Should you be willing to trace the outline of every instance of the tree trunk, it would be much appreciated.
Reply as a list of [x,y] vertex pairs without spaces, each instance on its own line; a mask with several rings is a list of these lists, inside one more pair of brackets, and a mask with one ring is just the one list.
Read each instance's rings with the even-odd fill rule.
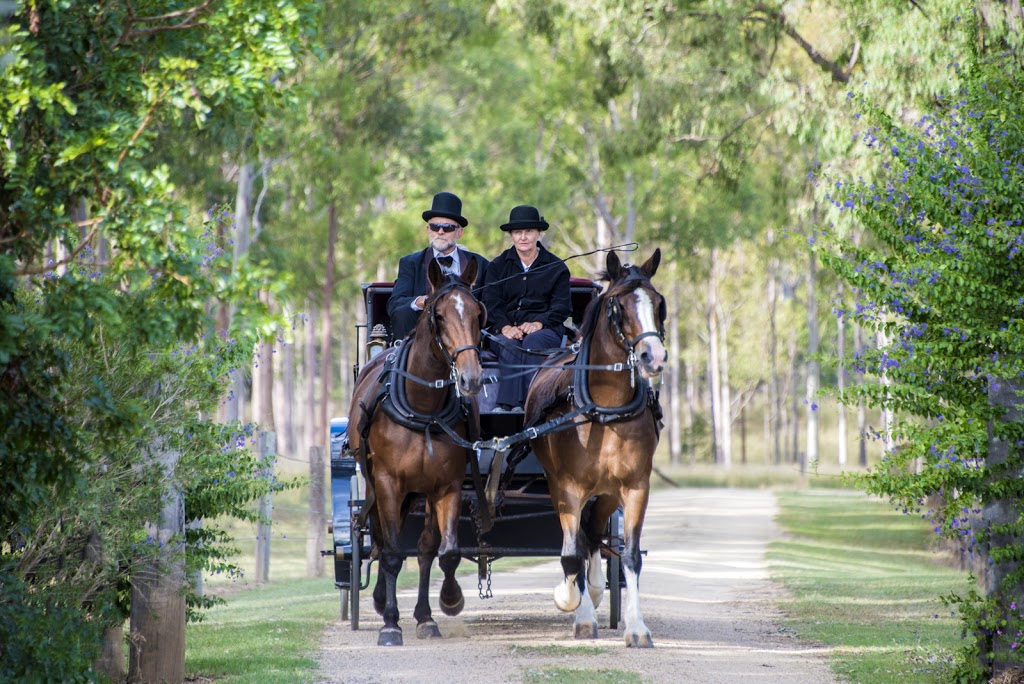
[[806,367],[805,390],[807,413],[806,456],[801,463],[801,476],[805,476],[808,463],[816,464],[819,458],[819,424],[817,406],[818,385],[820,370],[816,357],[819,345],[819,336],[816,286],[817,274],[816,253],[809,249],[808,268],[807,309],[808,331],[808,357]]
[[746,416],[745,404],[740,407],[740,414],[739,418],[740,422],[741,450],[741,464],[746,465],[747,463],[747,439]]
[[718,311],[719,315],[719,323],[718,328],[720,339],[718,350],[720,358],[719,364],[721,376],[721,408],[720,412],[721,420],[721,430],[720,428],[722,465],[726,467],[731,467],[732,427],[733,418],[732,409],[732,398],[730,380],[729,351],[728,344],[728,322],[719,301]]
[[789,359],[790,378],[789,389],[789,395],[791,399],[791,432],[790,436],[792,440],[792,456],[791,461],[795,463],[800,460],[799,441],[799,415],[798,394],[797,390],[799,379],[799,373],[796,361],[797,353],[797,342],[795,330],[790,338]]
[[[773,464],[772,443],[771,411],[770,396],[765,396],[765,408],[763,412],[763,442],[765,450],[764,462],[766,466]],[[770,388],[765,386],[764,391],[766,395],[770,395]]]
[[327,445],[330,418],[329,414],[330,398],[334,364],[331,350],[332,330],[332,318],[331,314],[335,274],[335,258],[334,253],[338,232],[336,200],[332,199],[328,207],[328,241],[326,257],[325,276],[320,316],[320,328],[321,336],[320,349],[321,371],[321,391],[319,411],[319,418],[317,422],[317,438]]
[[297,400],[296,389],[296,360],[295,345],[296,341],[293,334],[292,339],[287,339],[282,350],[282,378],[279,384],[280,390],[280,398],[278,404],[281,410],[282,418],[283,453],[295,458],[299,455],[296,437],[295,414],[295,404]]
[[[114,682],[121,682],[125,679],[123,625],[123,620],[107,627],[104,631],[102,652],[93,665],[93,670],[110,680]],[[107,557],[102,548],[102,540],[98,532],[94,530],[90,534],[83,554],[87,562],[97,566],[103,563]]]
[[315,307],[310,300],[307,308],[310,313],[306,318],[304,330],[305,335],[303,364],[304,368],[304,395],[303,438],[303,453],[307,454],[312,446],[326,444],[326,435],[319,440],[316,429],[317,404],[316,397],[317,360],[316,355],[316,324]]
[[185,633],[185,598],[181,590],[185,585],[184,549],[180,541],[184,531],[184,504],[182,492],[173,479],[181,453],[158,443],[150,449],[149,458],[164,478],[164,489],[158,520],[146,525],[146,531],[160,546],[153,557],[132,574],[132,594],[130,608],[130,637],[129,682],[140,684],[154,682],[176,684],[184,681]]
[[708,372],[710,403],[712,448],[712,459],[715,464],[722,465],[722,449],[721,431],[722,427],[721,400],[722,395],[721,386],[718,325],[717,314],[718,305],[717,294],[717,284],[715,280],[717,269],[717,249],[713,248],[710,255],[710,265],[707,290],[706,317],[709,350],[708,357]]
[[[844,310],[837,318],[837,354],[838,358],[837,373],[837,389],[841,398],[846,386],[846,367],[845,358],[846,340],[845,325],[846,315]],[[838,445],[837,458],[840,468],[845,468],[848,456],[848,438],[846,404],[841,400],[838,404],[838,423],[837,427],[838,437]],[[838,299],[842,308],[843,294],[843,288],[840,284]]]
[[[856,414],[857,424],[858,446],[858,462],[861,467],[867,467],[866,442],[866,407],[864,399],[861,397],[858,401]],[[857,358],[862,358],[864,350],[864,344],[863,329],[859,323],[855,323],[854,330],[854,353]],[[864,373],[861,371],[857,371],[857,384],[861,386],[864,382]]]
[[[777,260],[772,259],[769,264],[766,292],[769,318],[769,348],[770,376],[768,389],[769,395],[767,408],[770,436],[771,461],[777,465],[781,463],[782,454],[780,434],[781,430],[780,419],[782,415],[780,393],[780,380],[778,371],[777,354],[778,339],[776,328],[777,298]],[[768,242],[772,244],[772,231],[769,231]]]
[[671,275],[673,283],[671,293],[672,301],[668,309],[667,329],[669,338],[670,357],[669,370],[669,404],[670,408],[669,421],[669,434],[670,462],[674,465],[682,464],[682,439],[680,417],[682,394],[682,365],[680,355],[680,337],[679,316],[680,288],[677,265],[673,262],[671,268]]
[[688,359],[685,365],[685,383],[686,399],[684,405],[683,419],[686,438],[686,447],[688,454],[688,461],[690,465],[694,465],[696,460],[696,447],[694,431],[694,416],[698,399],[698,395],[695,364]]
[[[892,433],[894,418],[893,410],[887,405],[881,406],[880,417],[880,421],[882,426],[883,446],[883,451],[884,455],[888,455],[892,452],[893,446]],[[886,397],[888,402],[889,394],[888,389],[892,383],[887,372],[883,368],[881,376],[882,385],[886,388]],[[876,343],[879,349],[886,347],[888,343],[886,336],[882,331],[877,331],[876,336]]]
[[[252,163],[245,163],[239,167],[235,212],[235,230],[233,252],[233,269],[237,269],[240,262],[248,250],[252,204]],[[231,384],[229,395],[225,401],[225,416],[227,421],[245,420],[244,396],[246,391],[246,385],[243,370],[235,369],[230,372]],[[229,329],[234,315],[235,305],[231,301],[228,316],[227,326]]]
[[[274,350],[276,339],[276,333],[271,335],[269,339],[261,339],[256,346],[256,358],[252,376],[252,413],[253,421],[259,425],[261,430],[276,432],[273,407],[274,363]],[[270,293],[264,290],[259,296],[262,302],[270,309],[273,305]]]

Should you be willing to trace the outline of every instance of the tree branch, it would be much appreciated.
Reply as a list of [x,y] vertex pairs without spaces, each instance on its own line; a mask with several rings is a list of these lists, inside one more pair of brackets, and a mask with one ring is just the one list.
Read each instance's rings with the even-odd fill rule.
[[[76,259],[83,249],[91,243],[97,232],[99,226],[95,224],[87,235],[79,244],[70,256],[53,264],[34,268],[27,268],[15,272],[15,276],[24,276],[39,275],[53,270],[61,266],[66,265],[76,260]],[[98,224],[99,220],[95,221]]]
[[118,158],[115,169],[119,169],[120,165],[131,147],[148,125],[158,105],[169,89],[167,85],[156,99],[152,105],[127,145]]
[[850,74],[842,69],[833,61],[828,59],[797,32],[781,10],[771,8],[762,3],[755,4],[755,10],[763,13],[776,23],[782,30],[786,34],[799,45],[813,62],[832,75],[834,81],[842,83],[849,82]]
[[133,22],[148,22],[161,21],[187,15],[193,16],[203,11],[211,5],[214,0],[207,0],[201,4],[191,8],[176,11],[160,15],[156,15],[148,17],[136,17],[132,15]]

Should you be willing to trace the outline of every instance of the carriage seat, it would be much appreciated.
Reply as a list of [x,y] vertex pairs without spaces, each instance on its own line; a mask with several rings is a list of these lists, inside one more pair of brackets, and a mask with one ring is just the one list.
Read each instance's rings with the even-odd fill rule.
[[[367,345],[375,342],[384,346],[391,346],[394,342],[392,324],[386,308],[394,286],[394,281],[378,281],[370,283],[363,283],[361,287],[363,292],[366,314],[366,329],[368,333]],[[572,308],[571,318],[566,321],[566,328],[571,331],[565,343],[570,343],[574,340],[587,305],[601,291],[601,287],[590,279],[570,277]],[[497,361],[484,344],[484,363]]]

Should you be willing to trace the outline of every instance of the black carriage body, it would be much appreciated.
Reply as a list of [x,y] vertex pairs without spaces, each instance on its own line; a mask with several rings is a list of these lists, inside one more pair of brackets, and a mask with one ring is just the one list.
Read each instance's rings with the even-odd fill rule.
[[[493,515],[493,527],[484,533],[479,530],[478,502],[469,465],[463,486],[462,507],[458,532],[459,546],[464,558],[482,564],[502,557],[561,556],[562,534],[559,519],[553,508],[543,468],[531,450],[515,467],[512,479],[504,489]],[[372,544],[368,530],[355,529],[362,502],[362,478],[353,455],[344,449],[347,419],[341,418],[331,422],[331,472],[333,549],[336,587],[352,592],[352,627],[358,628],[357,599],[359,590],[368,588],[368,572],[359,568],[368,562]],[[367,323],[357,325],[357,356],[353,369],[355,377],[366,362],[392,345],[390,321],[387,314],[387,302],[393,287],[391,282],[364,283],[362,287],[367,317]],[[493,412],[496,388],[490,387],[481,399],[481,438],[486,441],[519,433],[523,427],[523,413]],[[400,535],[399,550],[409,557],[416,557],[418,540],[424,526],[424,506],[422,496],[411,508]],[[588,279],[571,278],[572,316],[569,330],[575,330],[581,322],[587,305],[600,293],[600,286]],[[490,449],[476,451],[482,478],[488,478],[497,454]],[[481,355],[487,376],[497,372],[496,357],[487,350]],[[621,544],[621,515],[612,518],[611,537]],[[609,580],[619,585],[618,561],[610,564]],[[617,618],[613,610],[613,625]]]

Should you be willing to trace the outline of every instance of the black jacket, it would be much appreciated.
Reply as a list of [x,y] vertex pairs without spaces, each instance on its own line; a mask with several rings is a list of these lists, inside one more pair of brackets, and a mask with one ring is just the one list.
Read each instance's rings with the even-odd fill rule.
[[[389,316],[393,317],[396,310],[410,308],[412,301],[419,296],[427,294],[428,288],[427,271],[429,260],[433,258],[433,249],[429,248],[400,258],[398,275],[390,298],[388,302],[387,309]],[[478,272],[473,287],[478,288],[482,282],[489,262],[482,256],[457,246],[459,252],[460,264],[464,269],[468,262],[468,258],[475,258],[478,263]]]
[[497,334],[505,325],[518,325],[524,322],[538,322],[560,335],[564,334],[564,322],[571,314],[570,272],[567,266],[538,243],[539,255],[525,273],[515,248],[511,247],[493,260],[487,270],[482,298],[488,310],[488,326]]

